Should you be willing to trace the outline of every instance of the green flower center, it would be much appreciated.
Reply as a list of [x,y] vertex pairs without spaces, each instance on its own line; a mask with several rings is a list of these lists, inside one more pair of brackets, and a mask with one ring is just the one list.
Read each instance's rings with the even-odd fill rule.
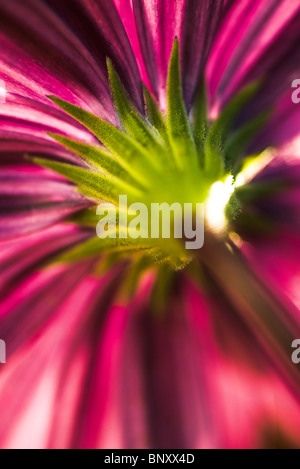
[[[56,97],[49,97],[53,102],[88,128],[99,139],[99,145],[95,146],[73,140],[57,134],[49,134],[57,141],[80,156],[85,164],[84,168],[37,158],[33,161],[63,175],[76,184],[79,191],[95,202],[95,206],[76,215],[72,221],[95,228],[95,234],[90,240],[64,256],[64,260],[74,260],[109,252],[120,255],[138,255],[156,262],[165,262],[174,269],[181,269],[193,259],[193,251],[187,249],[183,241],[174,235],[174,228],[184,224],[183,215],[187,203],[191,208],[192,222],[197,224],[197,204],[204,204],[206,213],[205,228],[222,231],[226,228],[226,214],[233,218],[239,210],[239,204],[235,195],[235,186],[240,185],[242,180],[238,176],[242,169],[246,146],[267,119],[265,113],[233,133],[232,129],[238,114],[257,90],[258,84],[253,84],[242,90],[225,108],[215,121],[208,119],[206,94],[204,82],[200,88],[191,112],[188,114],[183,100],[180,73],[178,40],[175,40],[170,60],[167,84],[167,114],[163,115],[156,101],[145,86],[144,92],[146,115],[142,117],[133,106],[121,83],[119,78],[110,61],[107,62],[112,94],[120,128],[115,127],[102,119]],[[134,217],[127,207],[135,203],[143,204],[147,209],[145,224],[153,231],[153,220],[150,215],[153,204],[166,204],[170,207],[177,203],[182,210],[171,212],[170,221],[172,228],[170,238],[166,239],[161,233],[156,237],[146,236],[124,236],[124,209],[127,221]],[[111,210],[111,216],[116,218],[117,227],[116,236],[99,238],[96,234],[96,227],[99,221],[95,207],[104,202],[109,203],[107,218],[109,226],[109,206]],[[127,206],[120,207],[120,197],[126,196]]]

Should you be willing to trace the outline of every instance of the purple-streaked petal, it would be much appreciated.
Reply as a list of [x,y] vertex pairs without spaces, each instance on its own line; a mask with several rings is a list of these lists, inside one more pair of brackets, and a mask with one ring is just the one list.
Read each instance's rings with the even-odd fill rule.
[[217,0],[213,1],[205,0],[186,0],[179,37],[181,52],[182,80],[183,91],[185,100],[188,106],[191,104],[202,77],[206,63],[210,53],[216,29],[218,25],[222,15],[223,0]]
[[73,119],[66,114],[45,104],[26,98],[16,96],[8,93],[6,97],[6,102],[0,105],[0,136],[2,144],[0,150],[0,166],[5,165],[32,165],[29,161],[25,162],[24,157],[25,153],[48,156],[55,159],[61,159],[80,164],[79,159],[66,150],[49,136],[47,132],[61,133],[71,138],[81,140],[88,143],[95,143],[96,139],[85,129]]
[[41,268],[48,262],[65,250],[89,238],[91,234],[71,224],[56,224],[55,226],[21,237],[17,237],[12,240],[0,241],[0,248],[1,276],[0,295],[8,294],[10,290],[15,288],[21,281],[37,269]]
[[[234,1],[224,18],[215,41],[208,66],[208,78],[212,95],[222,95],[223,100],[227,99],[237,88],[243,86],[250,76],[252,80],[265,74],[278,59],[285,56],[286,49],[291,47],[296,36],[296,31],[293,25],[299,20],[298,16],[300,8],[296,3],[292,5],[286,0],[272,0],[263,3],[258,0]],[[289,41],[282,40],[291,26]],[[281,42],[281,48],[273,49],[274,41]],[[262,59],[265,54],[267,58],[266,64]]]
[[[3,397],[14,390],[14,399],[9,399],[10,405],[3,407],[0,431],[1,446],[25,448],[32,447],[47,447],[49,442],[52,414],[46,409],[53,409],[56,403],[59,384],[59,375],[65,372],[63,366],[76,332],[81,326],[89,307],[91,297],[95,294],[95,287],[100,283],[87,276],[72,292],[66,290],[67,297],[60,303],[60,307],[56,309],[54,300],[51,318],[49,315],[47,327],[41,328],[40,332],[33,331],[32,338],[10,356],[11,367],[8,375],[4,367],[1,371],[1,393]],[[31,434],[27,436],[18,430],[25,424],[28,414],[31,414],[31,421],[33,426]],[[42,418],[38,417],[40,411],[39,406],[42,402],[43,407]],[[77,397],[78,391],[73,386],[73,395]],[[43,393],[38,392],[44,382]],[[32,393],[32,385],[37,392]],[[68,276],[74,267],[69,270]],[[19,382],[19,386],[15,385]]]
[[14,236],[18,236],[50,226],[64,219],[73,213],[88,206],[90,202],[77,192],[75,187],[63,181],[56,180],[52,177],[42,177],[40,173],[9,170],[3,169],[0,175],[0,239]]
[[[277,101],[269,120],[265,126],[251,144],[249,150],[254,152],[258,149],[264,149],[266,146],[281,147],[286,144],[287,148],[291,146],[291,142],[294,142],[294,147],[291,153],[287,156],[291,157],[294,154],[299,154],[299,145],[296,144],[296,138],[300,136],[300,130],[299,126],[300,116],[300,106],[292,102],[291,97],[291,89],[288,83],[286,83],[286,88],[288,91],[281,96]],[[249,112],[255,112],[258,108],[257,103],[253,109],[249,108]]]
[[245,0],[229,2],[224,12],[224,18],[212,50],[207,69],[207,76],[214,109],[218,110],[240,89],[248,83],[263,77],[265,81],[260,92],[247,108],[244,113],[246,118],[271,105],[285,93],[290,91],[293,78],[300,72],[298,56],[299,56],[300,22],[300,5],[296,2],[291,3],[287,0],[271,0],[267,2]]
[[[122,387],[122,406],[125,411],[124,418],[124,433],[126,437],[125,443],[127,448],[136,448],[181,449],[217,446],[217,436],[213,429],[214,425],[213,406],[210,402],[211,395],[208,382],[209,368],[205,363],[214,356],[213,340],[204,304],[199,298],[191,297],[183,285],[185,280],[181,277],[181,281],[173,288],[169,303],[162,315],[156,314],[149,307],[149,281],[140,292],[140,296],[130,307],[130,312],[124,345],[122,371],[123,382]],[[135,422],[128,430],[128,421]]]
[[126,33],[123,25],[113,1],[109,0],[99,2],[94,0],[68,0],[63,3],[58,0],[47,0],[47,3],[52,10],[56,12],[59,16],[88,51],[96,62],[99,70],[99,75],[102,80],[103,75],[107,80],[106,61],[107,56],[111,59],[122,81],[136,106],[143,112],[142,93],[139,71]]
[[[30,340],[35,333],[40,331],[47,326],[47,322],[53,313],[55,313],[63,302],[77,286],[88,273],[91,269],[91,261],[76,266],[76,268],[70,268],[70,266],[54,266],[41,272],[36,272],[23,282],[8,295],[1,299],[1,314],[0,323],[1,335],[8,345],[7,350],[8,357],[24,342]],[[15,327],[16,322],[19,325],[17,331]]]
[[135,20],[132,3],[132,0],[113,0],[117,9],[125,29],[128,37],[141,74],[141,78],[148,88],[152,91],[152,86],[148,75],[147,68],[145,63],[145,59],[143,56],[138,36],[136,23]]
[[45,94],[56,94],[75,103],[84,105],[96,113],[108,115],[112,108],[105,72],[97,63],[92,53],[79,39],[76,34],[59,15],[53,11],[52,5],[48,6],[43,2],[36,0],[30,0],[26,2],[19,0],[12,0],[12,2],[1,1],[1,50],[0,54],[1,68],[1,77],[7,84],[7,90],[39,101],[46,102]]
[[[206,0],[181,0],[177,2],[160,0],[156,1],[133,0],[133,6],[137,30],[141,48],[151,85],[162,106],[165,107],[166,78],[171,50],[175,37],[178,36],[181,47],[181,55],[183,86],[183,91],[187,104],[190,104],[195,92],[205,65],[214,35],[215,29],[219,19],[222,7],[222,1],[210,2]],[[195,22],[196,27],[190,28],[191,21]]]

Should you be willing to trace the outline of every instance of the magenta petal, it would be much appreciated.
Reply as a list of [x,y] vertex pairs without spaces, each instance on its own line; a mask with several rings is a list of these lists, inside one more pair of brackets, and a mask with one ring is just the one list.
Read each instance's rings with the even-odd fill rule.
[[[223,0],[217,0],[213,1],[205,0],[186,0],[179,37],[181,49],[182,79],[183,83],[183,90],[185,101],[188,106],[191,104],[205,68],[213,42],[214,36],[222,14]],[[190,25],[196,25],[193,27]]]
[[141,78],[148,88],[152,91],[152,85],[149,79],[145,59],[143,56],[138,36],[137,27],[135,20],[132,3],[132,0],[113,0],[120,16],[128,37],[138,65],[141,76]]
[[[0,239],[0,299],[0,338],[7,342],[8,363],[0,366],[0,448],[151,448],[168,450],[196,448],[249,448],[280,444],[282,430],[284,438],[299,441],[300,424],[299,385],[297,369],[290,359],[290,344],[300,325],[299,263],[300,235],[299,142],[294,141],[294,153],[278,155],[252,182],[277,184],[285,181],[285,191],[242,200],[241,204],[250,204],[253,212],[278,223],[272,235],[242,237],[243,221],[239,229],[239,212],[232,222],[226,243],[220,240],[210,247],[206,242],[197,259],[183,271],[173,272],[165,307],[158,311],[152,295],[157,272],[164,265],[151,264],[129,301],[126,288],[136,256],[123,257],[111,268],[112,255],[70,263],[59,262],[61,254],[94,236],[94,230],[60,222],[90,203],[64,178],[24,160],[24,152],[82,165],[78,156],[70,153],[48,135],[50,131],[93,144],[97,139],[45,96],[52,93],[117,125],[107,77],[106,57],[111,59],[134,105],[143,113],[141,78],[156,96],[164,111],[166,100],[166,79],[170,53],[175,36],[179,38],[183,93],[189,111],[205,68],[211,97],[212,111],[218,110],[247,83],[263,75],[266,80],[259,94],[249,103],[240,116],[239,124],[274,103],[274,113],[251,147],[277,145],[299,133],[299,109],[290,100],[291,80],[300,77],[300,2],[284,0],[0,0],[0,78],[7,88],[6,103],[0,103]],[[293,164],[283,163],[293,156]]]
[[[30,340],[33,335],[38,331],[47,326],[47,322],[51,316],[56,313],[62,303],[83,278],[88,274],[91,267],[91,262],[78,265],[74,268],[58,266],[54,266],[46,271],[40,273],[36,273],[23,282],[9,295],[5,298],[1,298],[1,305],[2,309],[0,323],[1,335],[8,345],[7,352],[9,357],[24,342]],[[19,325],[18,329],[16,332],[15,323]]]
[[[288,91],[282,95],[280,99],[277,98],[276,105],[274,106],[272,115],[270,119],[251,145],[250,150],[255,150],[258,148],[264,148],[267,146],[281,147],[286,143],[289,147],[289,143],[296,137],[300,135],[299,120],[300,122],[300,106],[293,103],[291,99],[291,92],[288,84]],[[258,99],[261,94],[255,100],[254,106],[250,107],[249,112],[256,112],[261,106]],[[266,99],[270,100],[270,94]],[[293,151],[294,154],[296,148]]]
[[19,236],[54,224],[62,220],[80,209],[88,206],[89,202],[83,196],[79,195],[75,188],[69,184],[49,177],[42,177],[40,173],[8,170],[2,170],[0,176],[0,239],[15,236]]
[[[41,328],[39,332],[31,331],[32,338],[29,340],[12,355],[10,360],[11,364],[10,373],[6,374],[5,369],[1,369],[1,376],[0,393],[3,397],[8,395],[14,388],[14,399],[9,399],[10,404],[1,409],[0,442],[1,447],[13,447],[17,448],[39,447],[44,448],[48,447],[51,430],[51,421],[54,413],[46,411],[55,406],[59,383],[59,378],[76,332],[80,327],[85,316],[91,297],[95,292],[95,286],[100,284],[87,276],[72,292],[66,290],[67,298],[61,300],[60,307],[52,309],[52,317],[48,319],[47,327]],[[27,417],[31,420],[32,432],[18,433],[19,424],[26,425]],[[75,410],[75,402],[80,387],[78,382],[78,387],[73,387],[72,394],[75,400],[69,399],[69,403],[74,404],[70,409]],[[65,273],[68,278],[71,274],[69,268]],[[79,266],[79,274],[85,271]],[[36,309],[34,314],[38,319],[38,310]],[[38,408],[41,403],[44,411]],[[60,444],[56,447],[61,447],[62,439],[60,439]],[[51,305],[44,305],[45,310]],[[55,307],[55,299],[51,300]],[[56,272],[57,279],[60,272]],[[61,285],[66,286],[67,282]],[[56,275],[54,271],[52,277]]]
[[126,33],[113,1],[100,2],[93,0],[75,0],[69,1],[68,5],[57,0],[46,0],[51,9],[55,11],[68,27],[76,36],[92,56],[97,65],[99,71],[97,81],[103,81],[108,93],[108,86],[106,68],[106,58],[109,57],[112,61],[133,101],[140,110],[143,111],[142,94],[139,71]]
[[[211,2],[206,0],[180,0],[175,2],[171,0],[146,1],[142,0],[133,0],[134,13],[139,40],[145,63],[152,87],[155,93],[160,99],[163,107],[165,102],[166,78],[170,55],[175,36],[179,38],[181,49],[181,58],[184,96],[188,105],[190,105],[205,66],[222,8],[222,1]],[[191,22],[195,23],[197,27],[191,27]]]
[[[73,31],[66,27],[59,16],[54,14],[43,2],[32,0],[25,2],[18,0],[13,0],[9,3],[2,3],[0,20],[1,28],[1,49],[0,53],[1,73],[1,78],[6,82],[8,91],[46,102],[45,94],[54,94],[78,104],[85,103],[94,112],[105,115],[112,105],[106,80],[103,71],[95,62],[90,53],[79,41]],[[100,104],[97,98],[101,98],[103,105]]]
[[56,224],[55,226],[11,240],[1,241],[0,246],[1,275],[0,292],[2,299],[24,279],[29,275],[33,274],[36,270],[41,268],[67,248],[70,248],[90,237],[90,233],[79,229],[75,226],[70,224]]
[[73,155],[50,137],[46,132],[51,132],[64,134],[70,138],[81,140],[88,143],[93,143],[97,140],[81,125],[61,111],[48,105],[37,102],[28,98],[24,98],[8,93],[5,105],[0,106],[0,137],[2,143],[0,149],[0,165],[32,165],[29,161],[25,162],[24,158],[24,154],[48,155],[49,158],[62,159],[81,165],[79,158]]
[[[53,427],[50,435],[49,446],[55,448],[62,445],[65,447],[86,449],[95,447],[99,448],[122,447],[122,435],[120,431],[120,413],[117,399],[120,380],[119,376],[124,328],[126,313],[123,307],[113,305],[113,294],[120,285],[120,269],[118,268],[100,280],[96,278],[90,285],[86,284],[84,295],[89,294],[88,301],[83,305],[81,324],[73,332],[65,361],[61,370],[59,384],[53,417]],[[73,392],[70,383],[78,382],[80,391],[73,407],[66,411],[65,406]],[[66,309],[65,314],[69,314]]]
[[[227,4],[222,23],[212,51],[207,70],[208,83],[216,106],[220,107],[239,89],[257,78],[266,77],[266,82],[262,91],[252,105],[257,110],[264,109],[278,98],[282,92],[290,88],[292,75],[300,71],[297,58],[299,54],[300,8],[297,2],[291,3],[287,0],[271,0],[267,2],[261,2],[257,0],[246,0],[242,2],[236,1]],[[254,111],[250,108],[246,111],[251,115]]]
[[[36,231],[60,222],[80,209],[82,207],[67,202],[53,203],[49,203],[39,206],[30,205],[28,201],[28,206],[15,208],[10,214],[1,213],[1,207],[0,210],[0,222],[1,226],[0,233],[0,239],[4,239],[16,236],[19,236]],[[7,201],[12,205],[11,200]]]
[[153,0],[148,1],[142,0],[133,0],[135,20],[141,48],[153,91],[160,100],[163,107],[165,99],[166,78],[169,60],[172,46],[175,36],[179,35],[184,8],[185,4],[185,0],[180,0],[176,2],[160,0],[157,1]]
[[[124,344],[122,371],[123,382],[122,389],[122,406],[124,410],[124,433],[126,437],[125,443],[127,448],[134,448],[181,449],[217,446],[217,435],[213,428],[213,408],[209,386],[209,367],[206,362],[211,358],[213,363],[214,345],[205,304],[198,296],[192,295],[189,289],[185,290],[183,277],[181,287],[174,288],[166,310],[162,317],[149,309],[149,292],[152,284],[148,281],[135,300],[129,307],[130,311]],[[133,422],[129,428],[127,422]]]
[[105,6],[98,2],[90,2],[72,1],[66,11],[66,4],[52,0],[48,2],[14,0],[0,6],[1,49],[0,54],[1,71],[0,76],[5,82],[8,91],[35,99],[47,103],[45,95],[54,94],[61,98],[83,107],[109,120],[114,121],[114,115],[107,77],[106,64],[106,56],[110,57],[137,106],[142,110],[142,94],[138,68],[128,39],[113,2],[106,2]]

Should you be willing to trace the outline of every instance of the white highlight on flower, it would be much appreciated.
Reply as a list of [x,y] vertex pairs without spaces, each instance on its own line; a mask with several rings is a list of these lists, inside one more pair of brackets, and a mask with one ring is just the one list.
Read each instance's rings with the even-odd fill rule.
[[243,170],[236,176],[235,181],[232,175],[228,176],[224,181],[217,181],[211,186],[208,197],[205,204],[205,216],[207,224],[212,231],[216,233],[224,232],[227,222],[225,214],[225,209],[228,202],[235,189],[248,183],[261,171],[267,166],[274,156],[274,151],[272,148],[268,148],[257,157],[246,160]]
[[0,79],[0,103],[5,103],[6,101],[6,95],[7,93],[5,83],[4,81]]
[[237,187],[239,187],[245,184],[246,182],[246,178],[243,172],[242,172],[238,174],[235,181],[234,185],[235,189]]
[[244,180],[244,183],[249,182],[260,172],[267,166],[274,157],[274,149],[270,148],[265,149],[260,155],[254,158],[246,160],[245,166],[239,176],[242,176]]
[[206,209],[205,211],[206,221],[210,229],[215,232],[220,232],[224,230],[226,226],[225,208],[236,186],[233,182],[233,176],[229,175],[224,182],[220,181],[215,182],[211,187],[209,193],[208,197],[205,204]]

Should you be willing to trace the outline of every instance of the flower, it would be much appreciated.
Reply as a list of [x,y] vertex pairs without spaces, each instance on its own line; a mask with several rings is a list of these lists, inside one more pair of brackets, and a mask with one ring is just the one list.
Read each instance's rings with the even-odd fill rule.
[[[258,448],[299,446],[299,371],[291,359],[291,343],[299,334],[298,254],[299,250],[298,194],[299,176],[299,109],[291,100],[291,84],[300,72],[297,61],[300,41],[300,7],[285,0],[215,0],[77,0],[60,2],[56,0],[0,0],[0,79],[5,85],[5,102],[0,104],[1,123],[1,239],[0,336],[7,344],[7,363],[1,365],[0,382],[1,409],[0,444],[2,448]],[[96,238],[96,205],[102,201],[116,204],[119,194],[127,195],[129,202],[181,204],[199,202],[206,204],[205,239],[203,248],[188,252],[179,239],[117,238]],[[119,219],[119,234],[124,229]]]

